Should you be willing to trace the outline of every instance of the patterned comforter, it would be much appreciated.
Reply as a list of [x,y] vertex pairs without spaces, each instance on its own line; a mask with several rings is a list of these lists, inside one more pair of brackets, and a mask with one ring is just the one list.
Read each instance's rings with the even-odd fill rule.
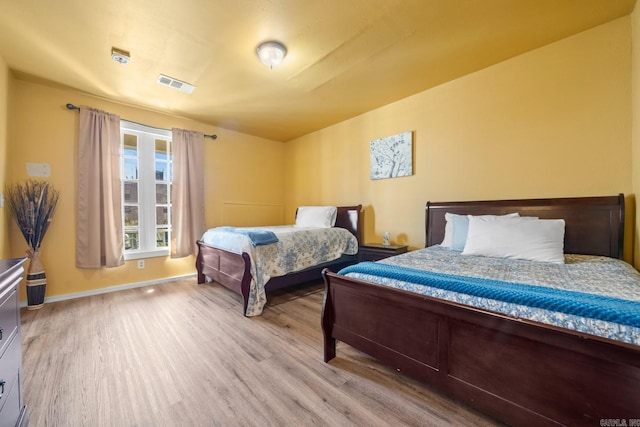
[[[445,249],[438,246],[428,248],[385,259],[378,262],[414,269],[473,278],[482,278],[517,284],[529,284],[566,291],[585,293],[623,299],[640,303],[640,273],[628,264],[620,260],[604,257],[580,255],[565,255],[565,264],[557,264],[477,256],[463,256],[458,252]],[[633,344],[640,345],[640,328],[623,324],[497,300],[398,280],[392,278],[375,276],[361,273],[348,273],[347,276],[481,308],[519,318],[527,319]]]
[[343,255],[355,255],[358,250],[358,243],[356,237],[346,229],[338,227],[330,228],[302,228],[291,226],[260,227],[260,229],[274,232],[278,239],[276,243],[254,246],[247,235],[223,228],[213,228],[205,232],[201,240],[207,244],[237,253],[247,252],[251,259],[251,272],[252,278],[246,314],[248,316],[260,315],[266,302],[266,295],[264,286],[270,278],[301,270],[338,259]]

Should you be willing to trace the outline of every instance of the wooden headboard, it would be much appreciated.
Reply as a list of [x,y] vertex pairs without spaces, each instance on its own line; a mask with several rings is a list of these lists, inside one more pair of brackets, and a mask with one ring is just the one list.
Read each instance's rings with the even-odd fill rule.
[[487,214],[500,215],[517,212],[522,216],[536,216],[543,219],[565,219],[565,234],[564,253],[599,255],[622,259],[623,255],[624,223],[624,195],[620,194],[616,196],[539,199],[450,202],[426,202],[426,247],[441,243],[444,237],[445,222],[445,213],[477,215]]
[[362,220],[362,205],[356,205],[354,206],[342,206],[337,207],[337,217],[335,226],[345,228],[355,235],[358,241],[358,244],[362,244],[363,227]]
[[[344,228],[354,234],[357,239],[359,245],[362,244],[363,229],[362,216],[362,205],[356,205],[352,206],[338,206],[335,227],[339,227]],[[296,218],[298,212],[296,208]]]

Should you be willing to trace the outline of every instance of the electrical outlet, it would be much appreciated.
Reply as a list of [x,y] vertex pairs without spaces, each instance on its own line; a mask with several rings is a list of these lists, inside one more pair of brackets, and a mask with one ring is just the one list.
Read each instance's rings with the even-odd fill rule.
[[145,260],[138,260],[138,269],[144,269],[145,267]]

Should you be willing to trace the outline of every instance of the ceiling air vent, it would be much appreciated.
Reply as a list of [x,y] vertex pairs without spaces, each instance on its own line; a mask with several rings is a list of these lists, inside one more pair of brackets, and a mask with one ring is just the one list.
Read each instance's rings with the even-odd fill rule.
[[168,76],[160,74],[157,80],[157,83],[174,88],[190,94],[195,90],[195,86]]

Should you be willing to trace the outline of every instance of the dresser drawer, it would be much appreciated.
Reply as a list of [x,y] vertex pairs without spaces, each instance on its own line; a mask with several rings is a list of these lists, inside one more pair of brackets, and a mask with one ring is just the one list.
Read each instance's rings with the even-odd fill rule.
[[18,306],[18,286],[22,279],[24,271],[22,264],[26,261],[26,257],[21,259],[0,260],[0,385],[0,423],[0,427],[14,427],[18,425],[28,425],[28,414],[23,403],[23,398],[21,364],[21,357],[22,345],[20,333],[20,314]]
[[3,404],[0,408],[0,427],[14,427],[19,419],[21,414],[20,397],[20,388],[18,385],[18,376],[16,375],[12,384],[7,383],[1,400]]
[[19,317],[17,294],[16,286],[10,286],[4,290],[0,295],[0,358],[2,356],[12,338],[18,333],[18,327]]
[[4,354],[0,359],[0,384],[4,383],[0,388],[0,421],[0,426],[4,426],[4,420],[12,420],[14,425],[17,420],[20,412],[20,399],[18,383],[21,360],[21,341],[19,335],[15,335]]

